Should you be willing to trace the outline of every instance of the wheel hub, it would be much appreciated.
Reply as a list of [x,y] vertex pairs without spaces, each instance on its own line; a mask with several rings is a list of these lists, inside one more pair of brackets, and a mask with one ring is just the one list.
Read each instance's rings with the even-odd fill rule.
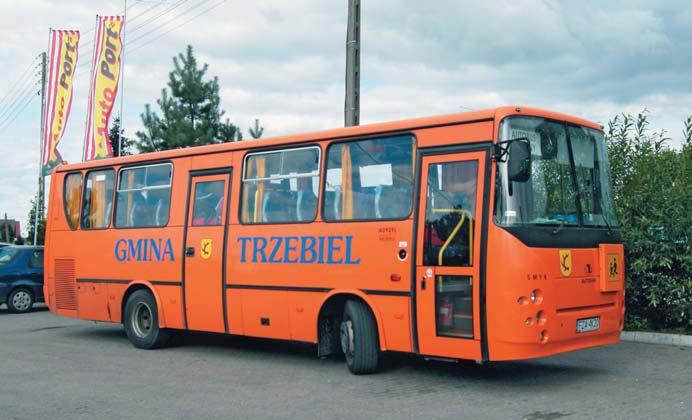
[[340,336],[341,346],[343,353],[348,357],[352,357],[354,350],[354,342],[353,325],[351,320],[346,320],[341,323],[340,330]]
[[28,292],[24,291],[20,291],[15,293],[12,300],[13,305],[16,309],[20,311],[24,311],[29,309],[31,304],[31,298]]
[[135,308],[134,313],[132,320],[132,326],[135,333],[141,338],[147,337],[151,333],[153,322],[153,317],[151,309],[147,304],[143,302],[139,302]]

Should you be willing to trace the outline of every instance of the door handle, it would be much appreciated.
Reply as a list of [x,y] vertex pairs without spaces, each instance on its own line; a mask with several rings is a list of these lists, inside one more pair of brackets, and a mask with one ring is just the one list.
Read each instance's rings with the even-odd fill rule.
[[426,288],[426,277],[423,277],[421,283],[421,290],[425,290]]
[[194,247],[187,247],[185,250],[185,256],[188,257],[193,257],[195,253],[195,251]]

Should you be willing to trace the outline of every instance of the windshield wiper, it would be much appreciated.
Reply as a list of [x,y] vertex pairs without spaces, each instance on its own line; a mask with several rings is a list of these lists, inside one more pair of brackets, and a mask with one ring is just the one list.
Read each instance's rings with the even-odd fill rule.
[[551,233],[553,235],[557,235],[563,228],[565,224],[565,219],[562,219],[560,222],[559,226],[554,229]]
[[610,225],[605,216],[602,217],[602,218],[607,228],[608,232],[608,236],[612,236],[612,229]]

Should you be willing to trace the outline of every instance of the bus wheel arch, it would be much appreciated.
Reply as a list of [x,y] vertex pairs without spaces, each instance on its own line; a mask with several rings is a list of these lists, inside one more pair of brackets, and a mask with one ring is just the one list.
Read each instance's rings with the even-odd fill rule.
[[133,293],[139,290],[146,290],[154,297],[157,308],[158,320],[160,327],[165,328],[166,326],[165,318],[162,304],[160,298],[151,285],[146,282],[133,282],[128,285],[128,287],[123,295],[121,302],[121,315],[120,322],[125,323],[125,310],[127,303],[127,301]]
[[174,343],[174,332],[161,326],[158,317],[159,310],[157,301],[154,295],[149,288],[143,287],[132,291],[129,295],[125,303],[125,307],[123,317],[123,323],[126,335],[133,346],[142,349],[153,349],[166,347]]
[[331,355],[340,353],[340,324],[342,320],[346,303],[350,301],[362,302],[369,310],[375,321],[379,340],[379,349],[386,352],[386,344],[383,324],[379,313],[375,310],[373,305],[366,296],[357,292],[347,291],[349,292],[335,292],[327,296],[322,303],[318,314],[317,323],[317,333],[318,357],[326,357]]

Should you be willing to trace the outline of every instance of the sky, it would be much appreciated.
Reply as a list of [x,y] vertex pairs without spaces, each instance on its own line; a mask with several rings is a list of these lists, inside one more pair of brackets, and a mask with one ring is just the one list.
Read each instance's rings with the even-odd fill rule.
[[[516,104],[547,108],[605,124],[616,115],[649,109],[652,128],[667,130],[673,145],[680,145],[683,119],[692,114],[692,10],[684,1],[571,1],[361,0],[361,124]],[[343,125],[345,50],[347,0],[162,0],[127,0],[124,58],[123,113],[125,136],[131,136],[142,127],[140,115],[147,103],[155,106],[172,68],[172,58],[191,44],[199,62],[209,64],[208,75],[219,77],[221,104],[226,116],[246,133],[257,117],[265,128],[264,137],[332,128]],[[82,31],[71,118],[58,148],[66,161],[79,162],[83,146],[95,15],[122,15],[126,1],[80,0],[0,0],[0,148],[0,217],[18,218],[25,225],[38,174],[40,130],[40,99],[28,94],[36,78],[36,56],[47,48],[49,28]]]

